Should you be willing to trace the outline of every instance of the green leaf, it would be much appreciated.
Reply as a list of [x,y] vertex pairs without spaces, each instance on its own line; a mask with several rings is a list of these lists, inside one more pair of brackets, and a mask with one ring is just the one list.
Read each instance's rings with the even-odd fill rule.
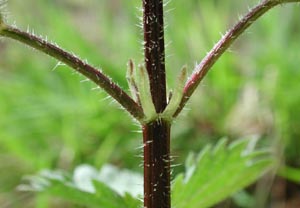
[[[74,180],[74,176],[70,177],[62,172],[45,170],[35,176],[27,177],[29,184],[19,186],[19,190],[32,191],[36,191],[53,196],[59,197],[68,201],[88,207],[107,208],[138,208],[141,204],[140,200],[127,193],[125,193],[123,197],[107,185],[96,178],[92,178],[92,183],[92,187],[88,186],[91,184],[86,184],[87,186],[83,186]],[[85,176],[89,177],[90,172]]]
[[137,208],[142,207],[142,200],[143,199],[139,200],[128,193],[125,193],[124,197],[124,201],[126,204],[128,208]]
[[287,166],[283,166],[279,169],[278,174],[279,175],[283,177],[296,183],[299,183],[300,181],[300,168],[296,168]]
[[187,162],[185,175],[181,174],[175,178],[172,188],[172,203],[174,207],[179,208],[194,207],[201,208],[210,207],[249,185],[259,178],[264,173],[271,168],[274,164],[269,150],[253,150],[253,139],[245,139],[237,141],[226,147],[227,140],[222,138],[214,148],[209,145],[204,148],[196,159],[194,155],[194,162],[190,155]]

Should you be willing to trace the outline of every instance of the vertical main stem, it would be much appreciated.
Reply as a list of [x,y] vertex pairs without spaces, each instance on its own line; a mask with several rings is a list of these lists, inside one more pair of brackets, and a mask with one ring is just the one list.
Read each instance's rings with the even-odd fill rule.
[[[144,159],[144,208],[171,208],[170,197],[170,122],[158,119],[144,125],[143,125]],[[167,104],[166,93],[165,59],[164,36],[163,2],[164,0],[143,0],[143,18],[144,40],[144,47],[145,65],[149,78],[152,100],[157,113],[162,113]]]
[[169,122],[163,121],[154,121],[154,122],[143,126],[144,148],[144,208],[171,208],[170,195],[170,126]]
[[164,36],[164,31],[163,8],[163,0],[143,0],[143,18],[144,40],[144,46],[145,66],[147,70],[150,82],[150,86],[152,97],[153,102],[157,112],[160,113],[165,109],[167,103],[166,98],[166,89],[165,66],[165,59]]

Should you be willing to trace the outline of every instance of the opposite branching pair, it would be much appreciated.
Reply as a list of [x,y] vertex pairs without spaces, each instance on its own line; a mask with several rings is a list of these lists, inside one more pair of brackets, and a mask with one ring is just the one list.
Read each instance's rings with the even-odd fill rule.
[[[3,15],[0,12],[0,36],[7,37],[17,40],[33,47],[51,56],[68,65],[94,82],[103,89],[123,106],[133,117],[142,122],[152,120],[143,115],[143,109],[131,98],[116,84],[99,70],[89,65],[74,55],[63,50],[56,45],[50,43],[34,35],[20,30],[14,27],[5,24]],[[169,112],[167,118],[174,109],[174,103],[177,105],[179,97],[181,99],[180,103],[175,113],[172,117],[176,117],[180,112],[201,81],[209,70],[219,58],[232,44],[252,23],[269,10],[274,7],[280,4],[296,2],[300,2],[300,0],[265,0],[252,9],[230,30],[225,34],[222,38],[204,58],[200,64],[196,66],[192,74],[184,86],[182,94],[178,90],[183,86],[176,87],[175,91],[179,95],[172,102],[168,109],[165,110]],[[163,2],[160,0],[152,0],[147,4],[156,4],[152,2]],[[180,81],[185,76],[186,72],[181,72]],[[143,64],[142,64],[139,71],[143,70]],[[178,83],[182,84],[184,82],[181,81]],[[149,85],[151,85],[151,81],[150,79]],[[149,74],[148,69],[147,70],[147,74]]]
[[[184,66],[178,79],[178,84],[171,96],[167,99],[166,84],[164,43],[163,0],[142,0],[143,12],[144,48],[145,63],[140,65],[136,70],[131,60],[129,63],[127,77],[132,96],[128,95],[125,91],[99,70],[88,64],[72,54],[63,50],[56,45],[48,42],[40,37],[20,30],[5,23],[2,14],[0,18],[0,36],[14,39],[19,41],[49,55],[64,63],[91,80],[103,89],[113,98],[142,125],[144,149],[144,207],[151,208],[171,208],[170,155],[170,132],[172,120],[177,117],[203,78],[221,56],[246,29],[261,16],[272,8],[280,4],[295,2],[300,2],[300,0],[264,0],[250,10],[233,28],[229,30],[195,68],[188,80],[186,82],[187,72]],[[189,193],[194,195],[191,199],[192,204],[201,207],[211,206],[213,201],[199,205],[198,201],[205,200],[208,195],[217,193],[215,186],[219,187],[218,191],[222,192],[222,196],[218,200],[224,199],[229,194],[249,184],[259,177],[270,164],[269,159],[266,164],[256,167],[252,171],[251,180],[245,184],[242,177],[229,177],[229,187],[230,191],[225,194],[223,184],[216,184],[212,180],[211,189],[205,189],[201,192]],[[212,155],[220,153],[221,157],[215,165],[215,170],[210,169],[209,165],[203,166],[207,174],[211,174],[221,170],[224,161],[235,161],[242,157],[241,153],[246,144],[240,145],[232,155],[227,155],[222,142]],[[189,185],[187,181],[183,181],[181,176],[176,182],[175,194],[180,200],[179,205],[188,206],[189,200],[181,190],[196,190],[194,182],[200,179],[204,185],[208,178],[195,177]],[[210,154],[203,153],[204,163],[212,162]],[[251,166],[238,166],[242,168],[241,172]],[[236,170],[235,166],[230,166],[229,171]],[[242,162],[242,165],[248,164],[248,160]],[[194,172],[201,175],[203,170]],[[230,179],[236,178],[240,183]],[[210,194],[210,190],[215,192]],[[231,148],[235,149],[237,145]],[[221,176],[229,176],[227,174]]]
[[157,113],[155,107],[153,103],[151,94],[149,77],[145,68],[143,65],[138,65],[138,68],[136,69],[131,59],[128,64],[127,79],[131,94],[134,99],[142,108],[145,116],[140,122],[145,124],[157,120],[166,120],[172,123],[173,116],[178,108],[183,95],[183,91],[187,77],[187,70],[186,65],[182,68],[176,84],[176,88],[171,92],[169,94],[168,104],[162,113]]

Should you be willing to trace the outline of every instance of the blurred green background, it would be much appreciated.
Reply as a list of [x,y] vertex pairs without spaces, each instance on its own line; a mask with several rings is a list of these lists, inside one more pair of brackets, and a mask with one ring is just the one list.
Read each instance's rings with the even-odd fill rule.
[[[85,163],[92,165],[99,169],[104,163],[112,163],[121,168],[127,168],[141,173],[141,136],[139,126],[125,113],[100,89],[90,82],[84,82],[85,78],[53,59],[11,40],[1,39],[0,44],[0,207],[76,207],[60,200],[16,191],[16,186],[21,183],[23,176],[33,174],[45,168],[66,170],[71,172],[77,165]],[[182,164],[190,151],[198,152],[206,143],[214,143],[220,138],[225,136],[233,140],[249,136],[259,138],[261,144],[271,146],[275,151],[278,158],[288,165],[299,169],[300,163],[300,81],[300,47],[299,43],[300,27],[300,7],[292,4],[276,8],[263,17],[242,36],[220,60],[209,73],[193,96],[185,111],[174,124],[172,135],[172,154],[175,159],[174,164]],[[127,60],[132,59],[137,63],[143,63],[142,32],[140,27],[141,1],[103,0],[20,0],[7,2],[8,22],[40,35],[87,60],[93,65],[100,68],[127,91],[127,85],[125,77]],[[201,0],[177,1],[173,0],[165,7],[167,72],[169,89],[172,88],[181,67],[186,63],[191,74],[194,65],[200,61],[219,38],[257,1],[253,0],[241,1]],[[183,165],[174,168],[174,174],[183,171]],[[232,202],[228,207],[243,207]]]

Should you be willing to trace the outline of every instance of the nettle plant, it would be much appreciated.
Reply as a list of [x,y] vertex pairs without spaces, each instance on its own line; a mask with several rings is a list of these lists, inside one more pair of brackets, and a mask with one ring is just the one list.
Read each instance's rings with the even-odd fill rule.
[[73,54],[68,52],[40,37],[6,24],[4,17],[0,15],[0,36],[10,38],[32,47],[64,63],[92,81],[120,104],[141,126],[143,139],[144,196],[137,196],[130,194],[130,189],[121,193],[110,186],[110,182],[102,182],[94,178],[91,181],[92,190],[87,191],[78,186],[71,177],[55,172],[42,173],[32,178],[27,188],[36,191],[40,191],[61,197],[87,207],[127,207],[168,208],[172,206],[178,208],[186,207],[191,208],[211,207],[257,180],[264,173],[277,165],[271,155],[269,150],[265,149],[255,150],[252,139],[239,140],[227,146],[227,139],[221,139],[215,147],[207,146],[197,155],[191,155],[187,160],[185,173],[174,176],[172,184],[171,177],[170,137],[172,124],[184,107],[203,78],[221,56],[248,27],[269,10],[278,5],[296,2],[300,2],[300,0],[262,0],[234,25],[215,45],[212,49],[195,68],[188,78],[186,66],[183,66],[175,86],[172,92],[167,92],[166,85],[164,27],[164,15],[163,10],[165,1],[161,0],[141,0],[143,10],[144,52],[144,62],[135,66],[131,59],[128,64],[128,71],[126,76],[130,90],[131,96],[106,75],[96,68],[90,65]]

